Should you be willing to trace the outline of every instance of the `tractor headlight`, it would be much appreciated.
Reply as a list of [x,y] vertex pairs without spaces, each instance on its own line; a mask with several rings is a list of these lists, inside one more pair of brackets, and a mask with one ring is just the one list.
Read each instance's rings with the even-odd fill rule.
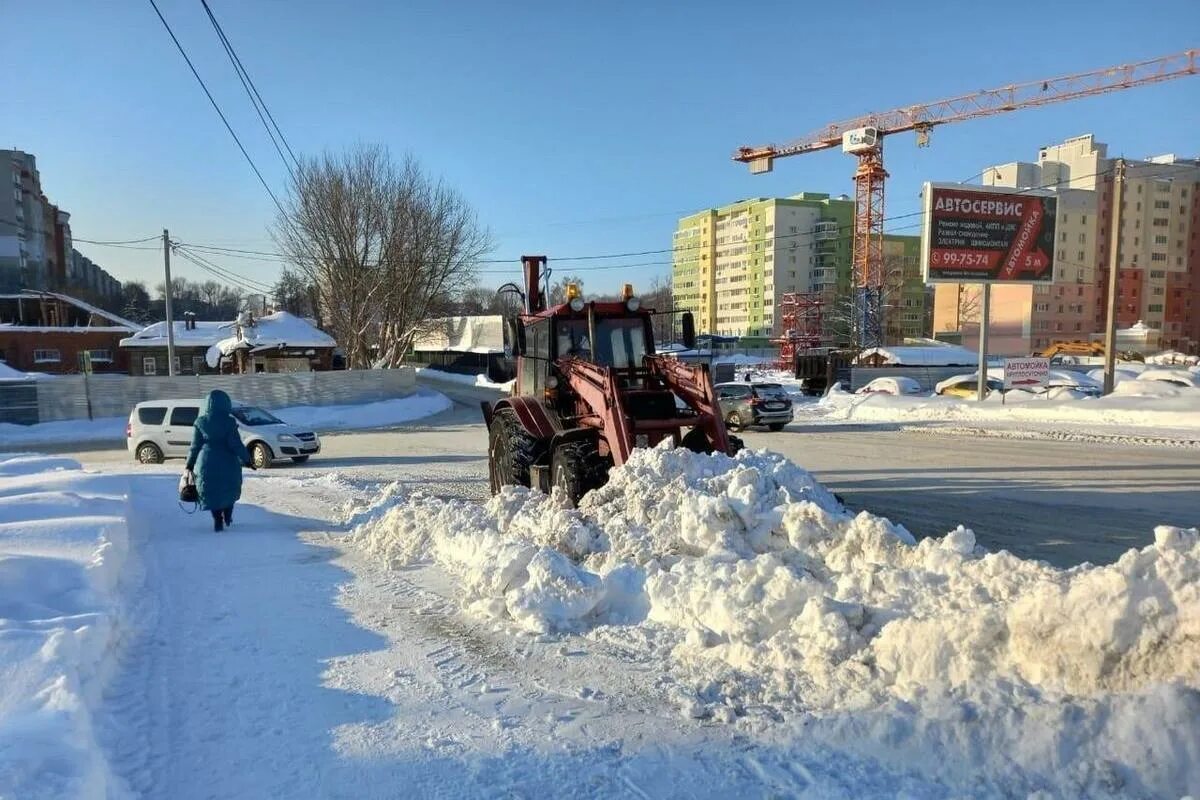
[[569,306],[573,312],[581,312],[585,306],[584,300],[580,297],[576,296],[569,301]]
[[559,382],[556,376],[551,375],[546,378],[545,387],[548,389],[555,389],[559,386]]
[[638,311],[640,307],[640,299],[635,296],[631,296],[626,300],[625,304],[628,311],[632,313]]

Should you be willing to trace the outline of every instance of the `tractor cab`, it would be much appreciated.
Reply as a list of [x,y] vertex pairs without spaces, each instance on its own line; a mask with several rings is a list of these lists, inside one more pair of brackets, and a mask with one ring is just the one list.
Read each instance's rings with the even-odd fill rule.
[[[643,308],[628,283],[618,300],[585,301],[576,286],[568,286],[565,302],[547,308],[541,277],[545,256],[524,257],[525,291],[512,287],[521,296],[523,312],[505,319],[506,348],[516,360],[516,378],[511,396],[481,406],[489,431],[490,480],[493,493],[505,485],[562,489],[572,503],[606,481],[609,468],[625,463],[635,447],[653,447],[665,441],[704,452],[736,452],[742,443],[727,434],[707,368],[655,354],[651,311]],[[682,313],[682,342],[689,348],[695,345],[694,320],[689,312]]]

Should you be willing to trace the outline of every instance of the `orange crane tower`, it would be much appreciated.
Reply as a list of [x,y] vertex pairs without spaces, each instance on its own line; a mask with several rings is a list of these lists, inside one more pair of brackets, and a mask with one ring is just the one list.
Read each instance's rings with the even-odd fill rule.
[[916,131],[918,147],[928,146],[930,130],[935,126],[1024,109],[1166,81],[1198,73],[1197,59],[1200,50],[1193,49],[1142,62],[1002,87],[938,101],[869,114],[828,125],[803,138],[781,145],[772,144],[739,147],[732,159],[749,165],[752,174],[770,172],[776,159],[839,147],[859,158],[854,177],[856,206],[852,244],[854,280],[861,292],[857,317],[861,320],[860,342],[865,348],[882,344],[882,327],[879,306],[882,288],[885,167],[883,163],[883,137],[897,132]]

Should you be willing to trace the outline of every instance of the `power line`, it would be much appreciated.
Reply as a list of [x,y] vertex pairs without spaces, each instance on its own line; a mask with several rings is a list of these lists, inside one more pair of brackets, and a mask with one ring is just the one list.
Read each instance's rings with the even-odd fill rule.
[[287,215],[282,205],[263,177],[260,171],[243,145],[190,59],[156,4],[155,0],[149,0],[157,15],[207,97],[246,160],[282,215]]
[[172,249],[177,253],[203,269],[225,280],[233,282],[254,293],[273,292],[273,286],[224,268],[193,252],[175,242],[172,242]]
[[[284,155],[276,136],[264,115],[270,116],[265,103],[213,13],[206,0],[201,0],[202,5],[238,76],[240,81],[273,145],[281,160],[294,181],[295,177],[293,166]],[[279,138],[287,147],[287,142],[272,116],[271,121],[278,133]],[[288,145],[288,153],[292,156],[292,161],[297,163],[294,155]]]

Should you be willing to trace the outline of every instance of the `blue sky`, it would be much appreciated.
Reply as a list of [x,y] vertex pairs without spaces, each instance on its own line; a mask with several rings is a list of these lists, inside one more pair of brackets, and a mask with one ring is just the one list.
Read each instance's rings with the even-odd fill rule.
[[[850,194],[853,161],[835,150],[777,162],[774,174],[756,177],[728,158],[737,145],[793,139],[831,121],[1010,83],[1103,67],[1200,46],[1200,4],[1196,0],[972,3],[929,0],[921,4],[762,2],[743,7],[725,2],[388,2],[373,0],[209,0],[295,151],[303,154],[376,142],[416,156],[464,193],[496,236],[495,259],[536,252],[555,257],[667,249],[677,216],[751,196],[782,196],[806,190]],[[47,195],[70,212],[76,237],[109,240],[140,238],[168,228],[178,240],[273,251],[268,231],[275,209],[204,97],[147,1],[66,1],[8,5],[0,100],[5,145],[36,153]],[[1038,146],[1089,132],[1131,158],[1166,152],[1198,156],[1200,76],[1055,106],[938,128],[929,149],[919,149],[907,133],[889,139],[887,216],[913,212],[923,180],[965,180],[990,163],[1035,159]],[[286,176],[197,0],[159,0],[160,7],[275,191],[284,192]],[[555,266],[583,275],[586,289],[600,290],[670,272],[656,256]],[[147,250],[78,246],[121,279],[160,280],[161,255]],[[228,257],[214,262],[269,284],[280,265]],[[480,281],[491,286],[518,274],[480,274]],[[209,276],[184,263],[176,271],[195,280]]]

